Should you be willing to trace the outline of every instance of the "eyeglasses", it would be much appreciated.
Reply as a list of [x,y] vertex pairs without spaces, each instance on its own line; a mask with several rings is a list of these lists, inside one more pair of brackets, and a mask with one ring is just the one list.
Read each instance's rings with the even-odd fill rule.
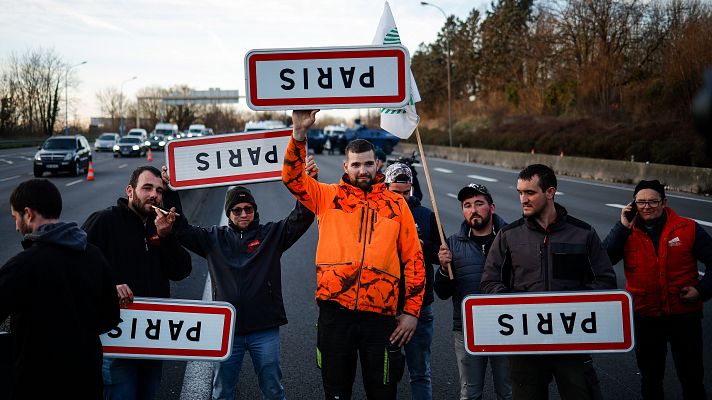
[[243,212],[243,210],[245,214],[249,215],[254,213],[254,208],[250,206],[247,206],[243,208],[241,207],[235,207],[231,209],[230,210],[232,214],[236,216],[240,216]]
[[651,208],[657,208],[662,202],[662,200],[635,200],[635,203],[638,208],[643,208],[647,205]]

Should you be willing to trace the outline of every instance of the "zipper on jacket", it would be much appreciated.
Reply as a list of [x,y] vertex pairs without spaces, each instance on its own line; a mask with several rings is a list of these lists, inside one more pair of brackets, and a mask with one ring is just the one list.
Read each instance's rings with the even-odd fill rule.
[[376,216],[376,211],[374,210],[372,210],[371,225],[370,233],[368,241],[369,244],[371,244],[371,242],[373,234],[375,228]]
[[359,229],[358,240],[360,243],[363,232],[364,218],[364,210],[362,207],[361,212],[360,222]]
[[[364,265],[363,265],[365,258],[366,242],[365,238],[366,232],[364,232],[364,238],[362,250],[362,258],[360,263],[357,283],[357,287],[355,305],[354,311],[358,310],[358,303],[360,288],[360,280]],[[367,215],[370,210],[368,206],[368,202],[366,199],[365,206],[365,211]],[[362,216],[361,227],[363,227],[363,222],[364,210],[362,207]],[[361,230],[360,228],[359,239],[361,241]],[[368,224],[368,222],[366,219],[365,223]],[[369,229],[367,225],[366,230]]]
[[545,249],[548,250],[548,232],[546,230],[543,243],[540,248],[541,263],[543,263],[545,276],[544,278],[545,288],[545,292],[550,290],[549,278],[548,263],[548,251],[545,252]]

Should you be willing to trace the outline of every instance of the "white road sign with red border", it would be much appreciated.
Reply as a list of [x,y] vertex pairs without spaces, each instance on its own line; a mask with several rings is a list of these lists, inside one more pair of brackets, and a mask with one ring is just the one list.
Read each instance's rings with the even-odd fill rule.
[[331,109],[340,108],[399,108],[404,106],[410,101],[410,57],[406,48],[399,45],[383,46],[340,47],[318,48],[252,50],[245,55],[246,98],[248,106],[254,110]]
[[104,356],[122,358],[222,361],[230,356],[232,347],[235,310],[231,304],[224,302],[208,302],[192,300],[168,300],[152,298],[135,298],[135,302],[125,309],[121,308],[121,323],[111,331],[100,336],[103,347]]
[[605,353],[630,351],[634,345],[632,309],[632,299],[626,291],[593,291],[585,292],[528,293],[495,295],[471,295],[462,300],[462,311],[465,348],[470,354],[479,355],[560,353]]
[[282,129],[173,140],[166,145],[166,163],[170,177],[170,187],[176,190],[280,180],[284,155],[292,133],[291,127]]

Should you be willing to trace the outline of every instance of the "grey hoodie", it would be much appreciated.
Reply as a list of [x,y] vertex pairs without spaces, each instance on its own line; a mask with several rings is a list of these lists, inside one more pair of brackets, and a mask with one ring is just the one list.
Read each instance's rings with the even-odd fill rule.
[[39,227],[36,231],[24,236],[22,242],[23,248],[28,248],[35,242],[39,242],[58,245],[69,248],[73,250],[84,251],[87,245],[87,237],[86,232],[79,228],[77,224],[73,222],[60,222],[52,224],[46,224]]

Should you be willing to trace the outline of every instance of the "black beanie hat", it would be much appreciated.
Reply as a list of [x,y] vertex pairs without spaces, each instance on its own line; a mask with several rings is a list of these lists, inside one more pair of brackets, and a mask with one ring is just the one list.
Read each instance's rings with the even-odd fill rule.
[[636,186],[634,190],[634,197],[640,190],[647,189],[651,189],[657,191],[661,196],[661,198],[665,198],[665,190],[663,185],[657,180],[641,180]]
[[252,204],[256,212],[257,208],[257,205],[249,189],[242,186],[236,186],[227,191],[225,198],[225,212],[229,219],[230,213],[230,209],[236,204],[246,202]]

